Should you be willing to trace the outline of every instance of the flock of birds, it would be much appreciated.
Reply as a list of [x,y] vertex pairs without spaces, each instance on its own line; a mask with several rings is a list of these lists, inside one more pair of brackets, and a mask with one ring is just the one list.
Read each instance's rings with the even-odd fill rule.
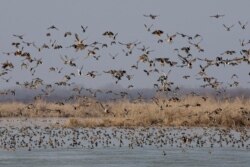
[[[156,39],[156,45],[172,45],[178,38],[186,43],[185,46],[174,49],[175,57],[158,57],[153,54],[155,50],[149,46],[138,40],[127,42],[122,42],[119,38],[119,33],[108,30],[102,33],[103,42],[94,41],[89,42],[88,38],[82,37],[88,32],[88,26],[81,26],[81,33],[75,33],[68,31],[63,33],[62,37],[72,42],[67,46],[52,38],[54,34],[62,31],[54,25],[48,27],[45,36],[49,42],[40,45],[35,42],[26,40],[25,35],[14,34],[15,41],[11,43],[13,51],[3,51],[1,58],[0,81],[4,83],[12,83],[14,79],[11,75],[17,71],[25,73],[23,77],[24,80],[30,77],[33,79],[26,81],[14,81],[17,87],[34,90],[41,90],[34,98],[35,101],[51,95],[57,87],[70,88],[73,92],[68,99],[56,103],[61,105],[70,100],[76,100],[85,96],[83,92],[88,92],[91,96],[96,97],[100,94],[111,94],[115,97],[119,96],[123,98],[128,96],[128,92],[124,91],[116,93],[111,90],[104,90],[87,88],[74,82],[74,78],[80,78],[84,80],[97,78],[103,76],[112,78],[116,85],[124,80],[128,80],[127,90],[136,88],[133,83],[135,70],[139,71],[140,76],[156,76],[156,80],[152,81],[152,86],[155,91],[167,94],[170,92],[177,92],[180,88],[168,77],[173,74],[173,68],[182,68],[186,71],[192,69],[198,64],[199,71],[195,75],[196,79],[202,81],[201,87],[209,87],[220,93],[220,89],[225,83],[217,78],[208,74],[208,69],[221,66],[235,66],[243,64],[250,65],[250,49],[248,49],[250,42],[244,39],[240,40],[241,51],[229,50],[224,51],[215,58],[196,57],[193,52],[202,53],[206,52],[201,43],[204,37],[200,34],[190,35],[179,32],[173,34],[169,34],[156,27],[154,23],[159,16],[151,14],[143,16],[152,21],[152,24],[144,24],[145,31],[151,35]],[[144,147],[152,144],[158,148],[164,148],[168,145],[182,148],[197,147],[213,147],[213,145],[238,147],[243,148],[250,148],[250,136],[248,132],[243,132],[238,135],[229,131],[221,129],[215,129],[214,134],[210,134],[209,130],[203,129],[201,134],[188,132],[187,129],[166,129],[162,128],[156,129],[152,128],[132,129],[89,129],[73,129],[55,128],[34,126],[20,127],[16,127],[0,127],[0,146],[6,149],[13,150],[24,147],[30,150],[37,148],[42,148],[83,147],[92,149],[101,145],[104,147],[119,146],[127,146],[132,149],[135,147]],[[83,64],[89,59],[98,62],[104,59],[110,63],[106,66],[111,66],[117,62],[119,57],[136,59],[134,63],[130,65],[130,70],[118,68],[99,71],[97,67],[98,63],[93,63],[93,70],[88,71]],[[63,55],[57,56],[58,60],[55,66],[49,66],[50,61],[44,61],[45,57],[49,50],[53,50],[51,54],[64,52],[66,49],[72,51],[75,55]],[[234,73],[231,77],[232,82],[226,86],[235,87],[239,86],[238,78],[238,74]],[[14,96],[17,94],[15,89],[0,90],[0,95],[5,96],[9,95]],[[114,47],[122,48],[121,52],[111,52],[106,55],[101,54],[103,50]],[[46,78],[51,73],[63,78],[51,83]],[[247,22],[238,21],[239,28],[244,32],[247,28]],[[236,25],[228,25],[222,24],[226,31],[231,31]],[[217,14],[209,17],[212,19],[220,19],[226,16]],[[181,78],[188,81],[192,76],[185,74]],[[138,92],[138,99],[143,99],[143,92]],[[35,105],[29,104],[27,108],[32,109]],[[107,112],[105,107],[99,102],[102,108]],[[39,76],[41,71],[43,71],[43,75]],[[162,155],[166,155],[165,150]]]
[[[204,88],[209,87],[221,94],[220,90],[223,86],[230,87],[236,87],[240,84],[238,80],[239,74],[236,73],[232,74],[230,83],[226,83],[215,77],[206,73],[209,69],[221,66],[237,66],[243,64],[250,65],[250,49],[248,49],[250,40],[240,39],[241,51],[231,50],[226,50],[214,58],[198,57],[193,54],[193,52],[204,53],[205,51],[201,44],[203,37],[201,34],[190,35],[179,32],[173,34],[169,34],[154,26],[154,22],[158,19],[158,15],[149,14],[143,16],[151,20],[152,24],[144,24],[145,31],[153,36],[156,41],[156,45],[171,45],[178,38],[186,43],[184,47],[176,48],[172,51],[177,55],[170,57],[165,56],[159,57],[153,54],[155,50],[138,40],[127,42],[122,42],[119,38],[119,33],[108,30],[102,33],[103,41],[101,42],[95,41],[89,42],[87,38],[82,38],[88,32],[88,26],[81,26],[81,33],[75,33],[68,31],[63,33],[63,38],[70,41],[73,37],[73,42],[66,46],[57,40],[53,39],[53,34],[61,31],[54,25],[47,28],[47,32],[45,37],[49,42],[39,45],[39,43],[27,41],[24,35],[13,34],[15,41],[12,42],[13,51],[3,51],[1,59],[0,80],[4,84],[15,83],[16,87],[34,90],[41,90],[34,98],[35,100],[50,96],[58,87],[69,87],[73,93],[68,99],[74,100],[82,95],[83,90],[87,91],[92,96],[96,97],[97,94],[113,94],[115,98],[117,94],[109,90],[93,89],[84,87],[84,86],[73,81],[77,77],[83,80],[94,79],[100,77],[109,77],[114,78],[114,83],[118,84],[124,80],[128,83],[127,90],[135,88],[133,81],[137,75],[135,70],[139,71],[139,77],[143,79],[144,76],[152,77],[158,77],[153,81],[151,80],[153,89],[157,92],[162,92],[167,94],[169,92],[177,92],[181,88],[170,79],[169,75],[175,75],[173,68],[178,69],[183,68],[185,71],[181,79],[188,80],[192,78],[202,82],[200,86]],[[88,60],[89,59],[99,62],[104,59],[110,63],[108,65],[111,69],[101,71],[97,68],[98,64],[93,62],[93,70],[87,70],[83,64]],[[112,65],[115,64],[119,57],[131,59],[136,59],[134,63],[130,65],[130,69],[126,70],[121,68],[112,69]],[[54,66],[50,66],[51,61],[45,61],[48,50],[53,50],[50,54],[59,53],[60,56],[53,56],[59,58]],[[122,53],[111,52],[106,55],[101,54],[103,50],[114,47],[122,48]],[[14,89],[5,89],[0,91],[0,95],[7,95],[16,96],[16,90]],[[31,77],[31,80],[25,81],[16,81],[13,76],[16,70],[23,75],[22,80]],[[195,67],[198,63],[199,70],[194,77],[185,73]],[[246,31],[248,22],[237,21],[241,30]],[[226,31],[231,31],[236,25],[228,25],[222,24]],[[62,77],[56,81],[50,82],[54,79],[47,80],[47,76],[51,74],[56,75],[54,78]],[[220,19],[226,16],[217,14],[209,17],[212,19]],[[75,54],[65,55],[61,55],[60,50],[64,51],[69,50]],[[119,96],[123,97],[128,95],[125,91],[121,91]],[[141,97],[142,92],[138,92],[138,97]],[[250,70],[247,74],[250,75]],[[82,55],[77,57],[75,55]]]
[[[249,131],[242,129],[238,131],[228,129],[214,128],[215,129],[207,128],[195,128],[191,129],[185,128],[113,128],[98,128],[72,129],[53,127],[48,125],[53,122],[46,120],[37,120],[26,125],[18,126],[14,125],[21,123],[15,120],[7,120],[7,124],[13,125],[8,127],[0,127],[0,145],[2,149],[12,151],[19,149],[29,150],[30,151],[34,149],[50,149],[73,148],[83,148],[87,149],[102,148],[123,147],[131,149],[150,147],[153,147],[162,150],[162,153],[165,157],[167,153],[166,149],[171,148],[178,148],[185,152],[188,148],[209,148],[209,153],[213,152],[213,148],[220,147],[226,148],[230,147],[231,148],[250,149],[250,135]],[[45,123],[43,126],[36,122]]]

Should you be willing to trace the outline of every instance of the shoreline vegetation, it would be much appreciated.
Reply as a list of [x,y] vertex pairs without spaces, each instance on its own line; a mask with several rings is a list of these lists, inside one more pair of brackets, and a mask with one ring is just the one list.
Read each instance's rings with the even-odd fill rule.
[[41,118],[66,118],[67,120],[62,126],[67,128],[86,127],[147,127],[151,126],[174,127],[178,127],[182,126],[189,127],[211,127],[246,128],[250,128],[250,99],[236,98],[229,100],[219,100],[212,97],[187,96],[180,99],[176,98],[172,98],[168,99],[164,98],[153,98],[147,101],[140,99],[132,101],[124,99],[122,100],[102,102],[91,98],[82,98],[75,102],[62,103],[60,102],[48,102],[39,100],[29,104],[21,102],[0,102],[0,118],[10,117]]

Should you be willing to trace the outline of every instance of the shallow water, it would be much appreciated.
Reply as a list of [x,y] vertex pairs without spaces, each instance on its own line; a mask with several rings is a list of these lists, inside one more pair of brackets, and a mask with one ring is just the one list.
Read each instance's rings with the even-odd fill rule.
[[114,147],[116,148],[106,148],[84,149],[47,149],[27,151],[28,150],[18,150],[14,152],[0,151],[0,166],[9,167],[48,167],[73,167],[94,166],[92,167],[106,166],[110,167],[115,166],[132,166],[140,167],[151,166],[153,167],[158,166],[171,166],[175,167],[182,166],[209,166],[244,167],[244,166],[248,167],[250,163],[250,150],[245,149],[223,148],[190,148],[185,150],[178,148],[174,148],[164,149],[166,155],[163,155],[163,149],[149,148],[139,148],[131,149]]
[[19,120],[13,120],[9,121],[3,120],[0,124],[0,167],[65,167],[100,166],[104,167],[121,166],[134,166],[138,167],[153,166],[171,166],[175,167],[182,166],[211,166],[240,167],[249,166],[250,162],[250,129],[246,128],[239,130],[220,128],[188,128],[182,127],[176,128],[172,127],[128,128],[79,128],[71,129],[51,126],[53,122],[41,120],[29,120],[25,121]]

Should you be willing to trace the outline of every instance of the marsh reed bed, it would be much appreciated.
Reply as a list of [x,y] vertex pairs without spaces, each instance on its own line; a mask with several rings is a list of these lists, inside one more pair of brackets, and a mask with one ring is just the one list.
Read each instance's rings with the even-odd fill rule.
[[229,100],[217,100],[211,97],[187,96],[180,99],[176,98],[167,99],[163,98],[155,98],[146,101],[138,99],[134,101],[124,99],[115,101],[101,102],[91,98],[84,98],[74,102],[64,103],[48,102],[39,100],[29,104],[18,102],[2,102],[0,106],[0,117],[22,117],[31,118],[40,117],[47,118],[51,117],[66,118],[68,119],[64,126],[67,127],[137,127],[160,126],[172,126],[203,127],[250,127],[250,99],[236,98]]

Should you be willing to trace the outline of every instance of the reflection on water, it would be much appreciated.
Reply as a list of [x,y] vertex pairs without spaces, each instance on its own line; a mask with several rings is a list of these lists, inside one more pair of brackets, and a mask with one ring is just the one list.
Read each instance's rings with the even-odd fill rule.
[[138,167],[151,166],[175,166],[173,167],[182,166],[221,166],[234,167],[238,166],[240,167],[249,166],[250,162],[250,150],[245,149],[225,148],[190,148],[185,150],[178,148],[157,149],[153,147],[129,149],[127,148],[106,148],[84,149],[45,149],[28,151],[26,150],[18,150],[14,152],[0,151],[0,166],[9,167],[17,167],[15,166],[24,167],[47,167],[45,166],[54,167],[62,167],[103,166],[134,166]]

